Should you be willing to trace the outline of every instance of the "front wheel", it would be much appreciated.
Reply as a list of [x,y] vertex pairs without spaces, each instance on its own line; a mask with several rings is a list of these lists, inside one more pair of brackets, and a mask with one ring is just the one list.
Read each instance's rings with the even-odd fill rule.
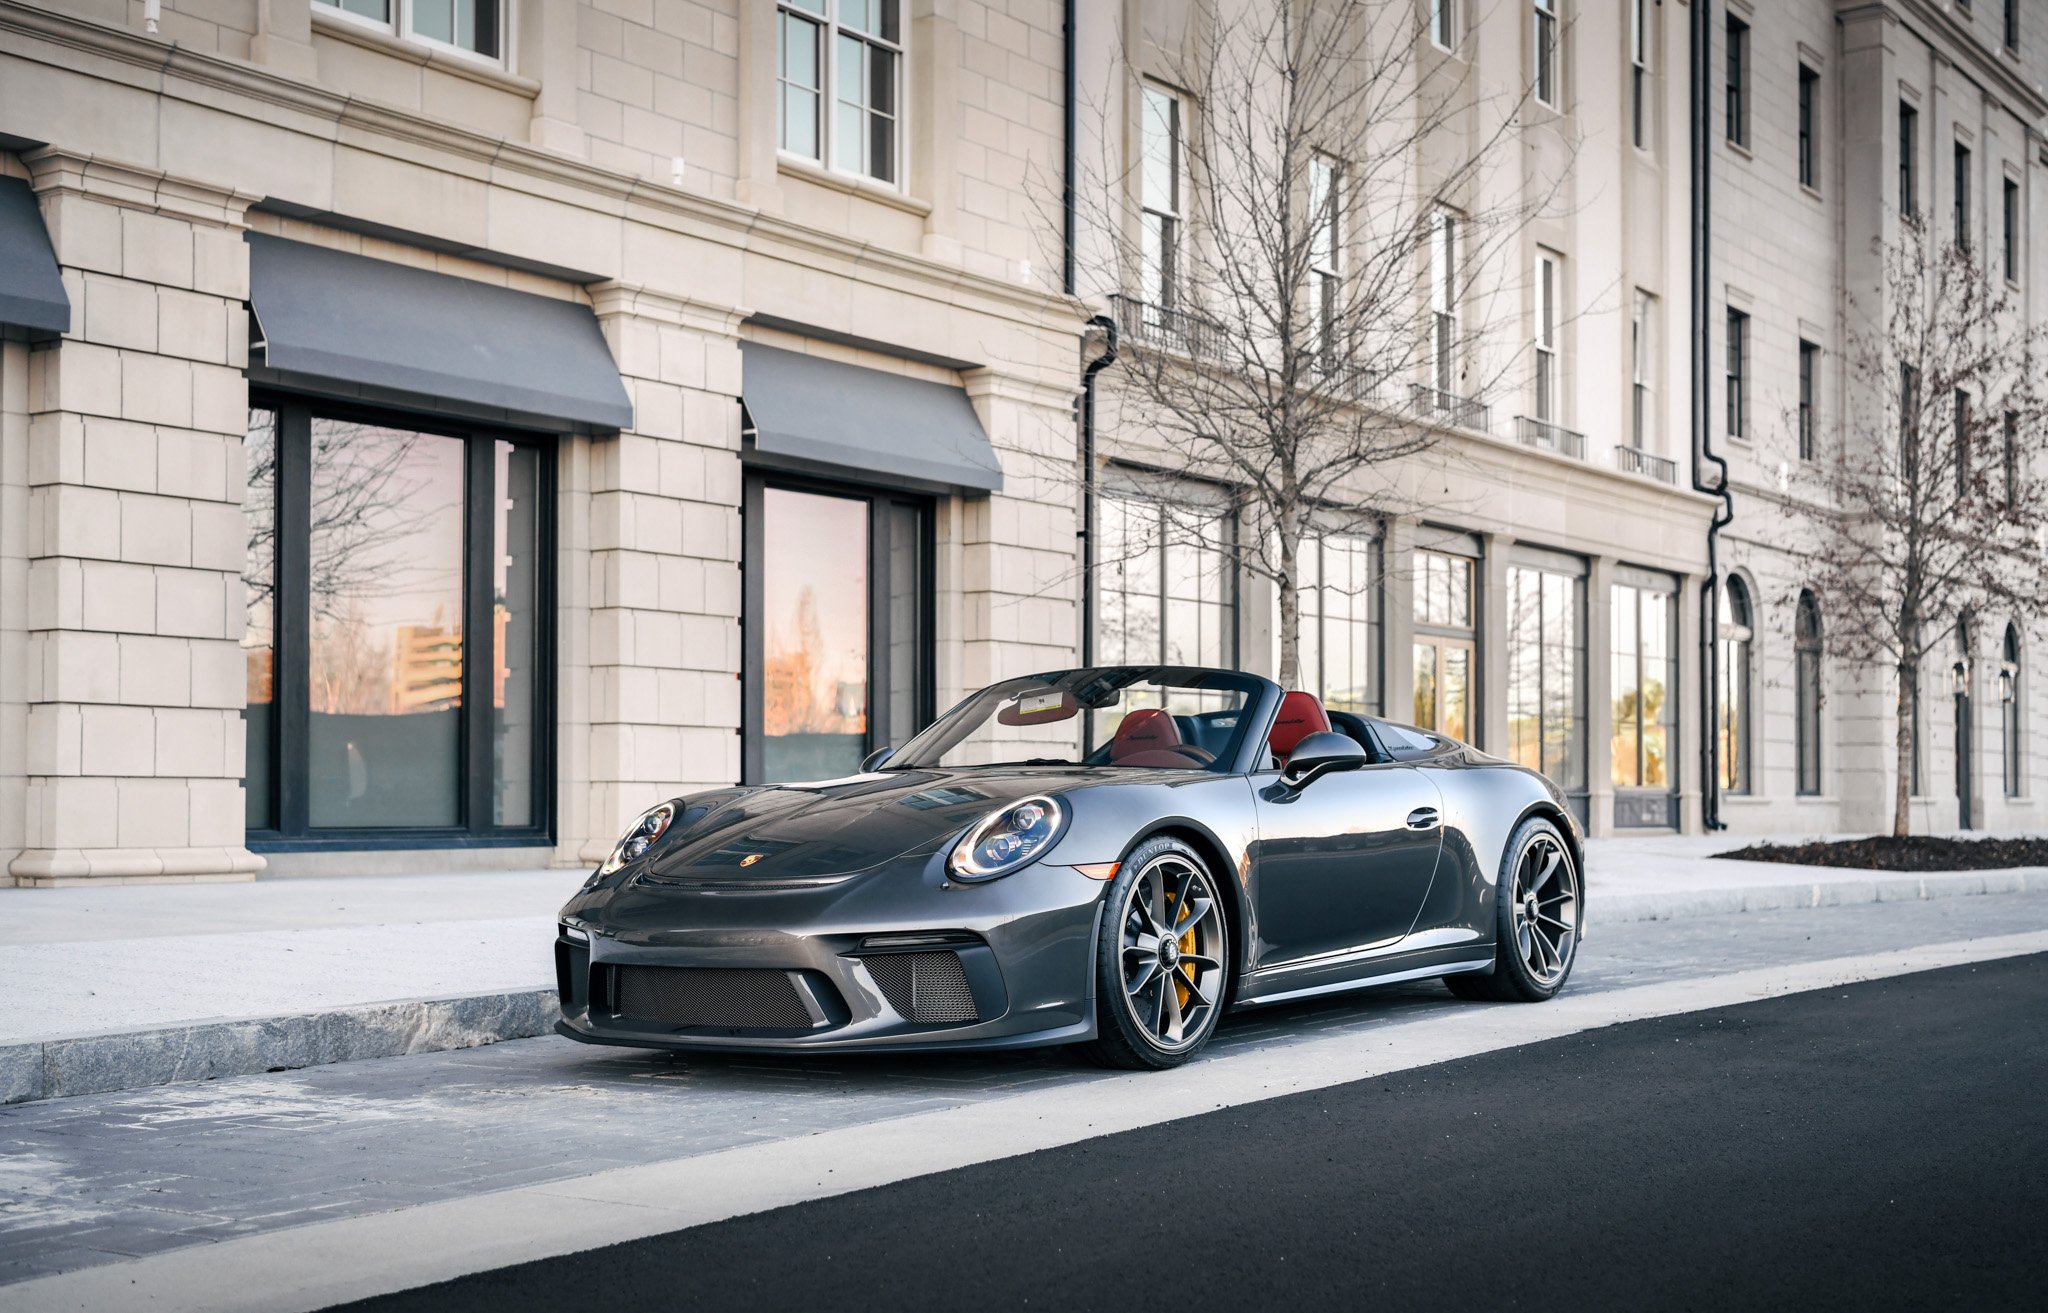
[[1220,1014],[1228,978],[1228,932],[1221,892],[1202,858],[1183,842],[1164,836],[1144,841],[1126,858],[1106,895],[1107,910],[1096,961],[1096,1037],[1083,1051],[1101,1065],[1132,1070],[1165,1069],[1189,1060],[1208,1042]]
[[1584,919],[1579,876],[1568,845],[1552,821],[1534,816],[1521,824],[1506,848],[1496,890],[1496,956],[1491,974],[1461,974],[1445,977],[1445,984],[1460,998],[1506,1002],[1541,1002],[1553,997],[1564,984],[1574,964]]

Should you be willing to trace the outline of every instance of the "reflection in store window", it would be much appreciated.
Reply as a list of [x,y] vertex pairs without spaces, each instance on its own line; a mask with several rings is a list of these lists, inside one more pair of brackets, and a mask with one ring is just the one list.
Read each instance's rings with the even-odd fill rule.
[[854,773],[866,751],[868,691],[869,503],[865,500],[768,487],[763,493],[763,779],[768,782],[831,778]]

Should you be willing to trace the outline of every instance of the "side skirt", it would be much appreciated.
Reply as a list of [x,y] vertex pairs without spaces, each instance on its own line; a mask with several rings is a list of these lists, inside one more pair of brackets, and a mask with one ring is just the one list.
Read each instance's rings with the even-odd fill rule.
[[1250,975],[1237,1001],[1239,1007],[1252,1007],[1451,974],[1490,971],[1494,964],[1493,956],[1473,957],[1468,949],[1458,956],[1433,953],[1409,957],[1405,963],[1386,963],[1367,974],[1298,985],[1279,979],[1272,979],[1262,982],[1259,974]]

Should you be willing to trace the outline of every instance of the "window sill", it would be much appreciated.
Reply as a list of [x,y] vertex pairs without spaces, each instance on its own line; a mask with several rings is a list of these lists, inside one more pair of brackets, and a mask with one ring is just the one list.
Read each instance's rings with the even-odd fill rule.
[[313,33],[414,64],[425,66],[530,100],[539,96],[540,83],[512,73],[480,56],[468,55],[449,48],[428,45],[396,36],[340,14],[324,12],[316,6],[312,13]]
[[922,218],[930,216],[932,203],[908,195],[885,184],[832,170],[801,158],[778,154],[777,173],[895,208]]
[[1756,158],[1752,148],[1745,144],[1734,140],[1726,140],[1725,144],[1730,152],[1753,164]]
[[1803,183],[1799,184],[1801,192],[1811,200],[1818,203],[1824,201],[1823,195],[1818,188],[1810,184]]

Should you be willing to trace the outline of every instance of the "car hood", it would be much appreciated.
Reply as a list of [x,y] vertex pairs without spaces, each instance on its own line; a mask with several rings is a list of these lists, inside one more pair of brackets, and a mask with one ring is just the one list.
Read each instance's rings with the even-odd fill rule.
[[1002,804],[1037,795],[1052,795],[1108,779],[1122,782],[1163,774],[1186,778],[1188,771],[1156,772],[1108,768],[987,768],[885,771],[830,781],[726,790],[680,800],[675,830],[632,878],[632,883],[775,882],[824,880],[860,873],[911,853],[932,850]]

